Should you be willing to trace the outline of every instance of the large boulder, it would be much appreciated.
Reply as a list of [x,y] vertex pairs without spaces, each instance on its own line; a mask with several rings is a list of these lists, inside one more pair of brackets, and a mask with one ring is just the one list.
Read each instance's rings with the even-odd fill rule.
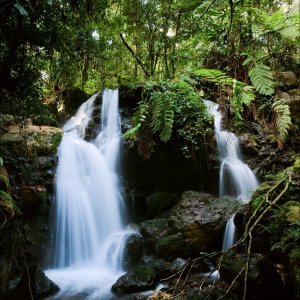
[[24,272],[23,276],[22,276],[20,281],[17,286],[15,291],[17,298],[21,294],[24,298],[21,299],[42,299],[49,296],[53,295],[59,291],[59,287],[52,281],[48,278],[42,270],[35,268],[37,267],[29,268],[28,272]]
[[146,198],[146,202],[147,210],[146,216],[149,218],[152,218],[158,215],[174,206],[179,200],[176,193],[158,192]]
[[146,253],[152,253],[169,261],[180,256],[188,257],[197,255],[203,251],[210,251],[222,238],[224,228],[227,221],[237,210],[240,204],[237,200],[227,197],[220,199],[208,194],[198,192],[188,191],[183,193],[180,202],[172,208],[168,216],[145,221],[141,225],[141,233],[145,239]]
[[168,222],[172,232],[181,232],[184,236],[186,252],[190,254],[209,250],[213,244],[222,234],[225,225],[227,221],[234,213],[240,205],[238,201],[232,198],[217,198],[211,195],[192,191],[188,191],[183,193],[181,200],[171,211]]
[[153,288],[155,283],[154,280],[155,276],[155,272],[153,269],[143,266],[136,266],[134,269],[121,276],[117,281],[112,287],[112,291],[117,294],[122,295],[122,294],[138,292],[148,290]]
[[135,266],[139,264],[142,260],[143,255],[144,251],[144,245],[142,236],[139,234],[132,234],[127,238],[125,247],[124,248],[123,264],[123,268],[126,270],[130,270],[131,269]]

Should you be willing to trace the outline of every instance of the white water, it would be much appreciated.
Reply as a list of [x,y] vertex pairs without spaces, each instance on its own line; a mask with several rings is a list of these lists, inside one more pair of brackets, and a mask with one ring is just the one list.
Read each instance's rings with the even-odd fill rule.
[[79,108],[78,112],[64,125],[64,135],[58,151],[59,162],[57,170],[55,212],[55,233],[54,268],[46,271],[47,276],[57,284],[61,290],[53,299],[64,299],[81,294],[80,299],[107,299],[110,294],[110,288],[120,275],[124,273],[122,266],[122,255],[126,239],[133,231],[124,229],[122,214],[123,201],[119,191],[117,171],[120,135],[120,118],[118,112],[118,90],[105,90],[103,95],[102,110],[102,124],[100,133],[93,142],[84,141],[85,131],[93,112],[94,101],[97,95],[93,96]]
[[[250,200],[253,193],[258,186],[258,182],[254,174],[248,166],[247,164],[243,163],[240,157],[240,150],[239,141],[236,135],[232,133],[221,129],[221,125],[222,117],[217,104],[209,100],[205,100],[205,104],[207,105],[209,113],[214,116],[215,135],[217,140],[218,155],[220,162],[219,192],[219,196],[222,197],[226,195],[234,197],[242,203],[246,203]],[[234,244],[236,237],[236,229],[233,221],[234,217],[233,215],[227,222],[224,236],[222,249],[226,249],[230,247]]]

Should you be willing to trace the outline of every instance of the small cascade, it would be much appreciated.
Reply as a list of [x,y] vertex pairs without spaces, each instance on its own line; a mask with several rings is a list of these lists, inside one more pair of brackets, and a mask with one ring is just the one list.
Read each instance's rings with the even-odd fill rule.
[[111,286],[123,272],[122,266],[124,245],[128,237],[133,231],[124,229],[123,202],[120,192],[117,173],[120,135],[120,117],[118,111],[118,90],[105,90],[103,94],[102,109],[102,121],[101,130],[94,141],[88,142],[84,140],[86,128],[92,116],[94,104],[97,94],[93,96],[81,106],[75,116],[68,120],[63,128],[64,135],[58,151],[59,162],[57,170],[56,187],[55,212],[54,214],[55,226],[54,254],[53,269],[46,271],[47,276],[60,286],[61,292],[57,295],[57,299],[72,297],[80,294],[80,299],[108,299]]
[[[242,162],[239,141],[237,137],[234,133],[222,130],[221,125],[222,117],[217,104],[208,100],[204,100],[210,114],[214,116],[215,135],[217,142],[218,155],[220,162],[219,189],[219,196],[222,197],[226,195],[234,197],[242,203],[246,203],[250,200],[253,193],[258,186],[258,182],[254,174],[251,170],[248,165]],[[223,249],[226,249],[230,247],[234,244],[236,237],[236,231],[234,223],[234,215],[228,221],[226,226],[223,243]]]

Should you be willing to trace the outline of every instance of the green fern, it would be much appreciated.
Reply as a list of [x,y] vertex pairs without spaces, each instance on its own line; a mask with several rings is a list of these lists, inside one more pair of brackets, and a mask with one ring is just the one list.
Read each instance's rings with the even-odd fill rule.
[[274,124],[277,134],[280,143],[284,142],[287,136],[289,127],[290,127],[292,123],[291,120],[289,107],[287,103],[282,99],[276,99],[276,101],[272,104],[272,108],[274,112],[275,115],[274,120]]
[[267,95],[272,95],[274,92],[274,86],[275,84],[273,75],[270,68],[267,66],[261,63],[259,63],[254,66],[249,72],[249,76],[253,85],[260,94]]
[[159,92],[155,92],[151,95],[150,102],[152,114],[151,126],[154,132],[158,132],[161,140],[165,142],[171,137],[174,120],[174,103],[173,99],[177,96],[173,92],[167,91],[163,92],[165,93]]
[[233,81],[233,79],[225,74],[224,72],[218,70],[212,69],[200,69],[195,71],[192,73],[198,77],[202,77],[207,79],[207,80],[215,83],[232,85]]
[[133,128],[132,128],[123,134],[123,138],[128,139],[132,139],[136,138],[142,126],[142,125],[146,120],[149,114],[149,104],[145,101],[140,101],[138,104],[138,110],[134,113],[133,118]]

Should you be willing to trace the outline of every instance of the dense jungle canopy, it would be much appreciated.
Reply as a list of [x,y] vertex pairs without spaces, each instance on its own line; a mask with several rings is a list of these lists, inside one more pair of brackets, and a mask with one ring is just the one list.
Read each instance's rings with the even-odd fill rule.
[[[274,73],[283,70],[296,70],[299,57],[296,46],[299,41],[299,18],[297,1],[215,0],[204,1],[188,0],[90,0],[86,1],[74,0],[29,0],[9,1],[1,0],[0,11],[1,16],[0,39],[0,91],[2,104],[11,104],[13,109],[22,109],[27,113],[31,110],[38,109],[38,101],[60,90],[76,86],[84,90],[88,93],[92,93],[102,88],[145,81],[182,79],[193,70],[204,68],[221,70],[232,78],[254,86],[257,92],[266,95],[271,95],[274,91]],[[261,78],[265,87],[258,86]]]

